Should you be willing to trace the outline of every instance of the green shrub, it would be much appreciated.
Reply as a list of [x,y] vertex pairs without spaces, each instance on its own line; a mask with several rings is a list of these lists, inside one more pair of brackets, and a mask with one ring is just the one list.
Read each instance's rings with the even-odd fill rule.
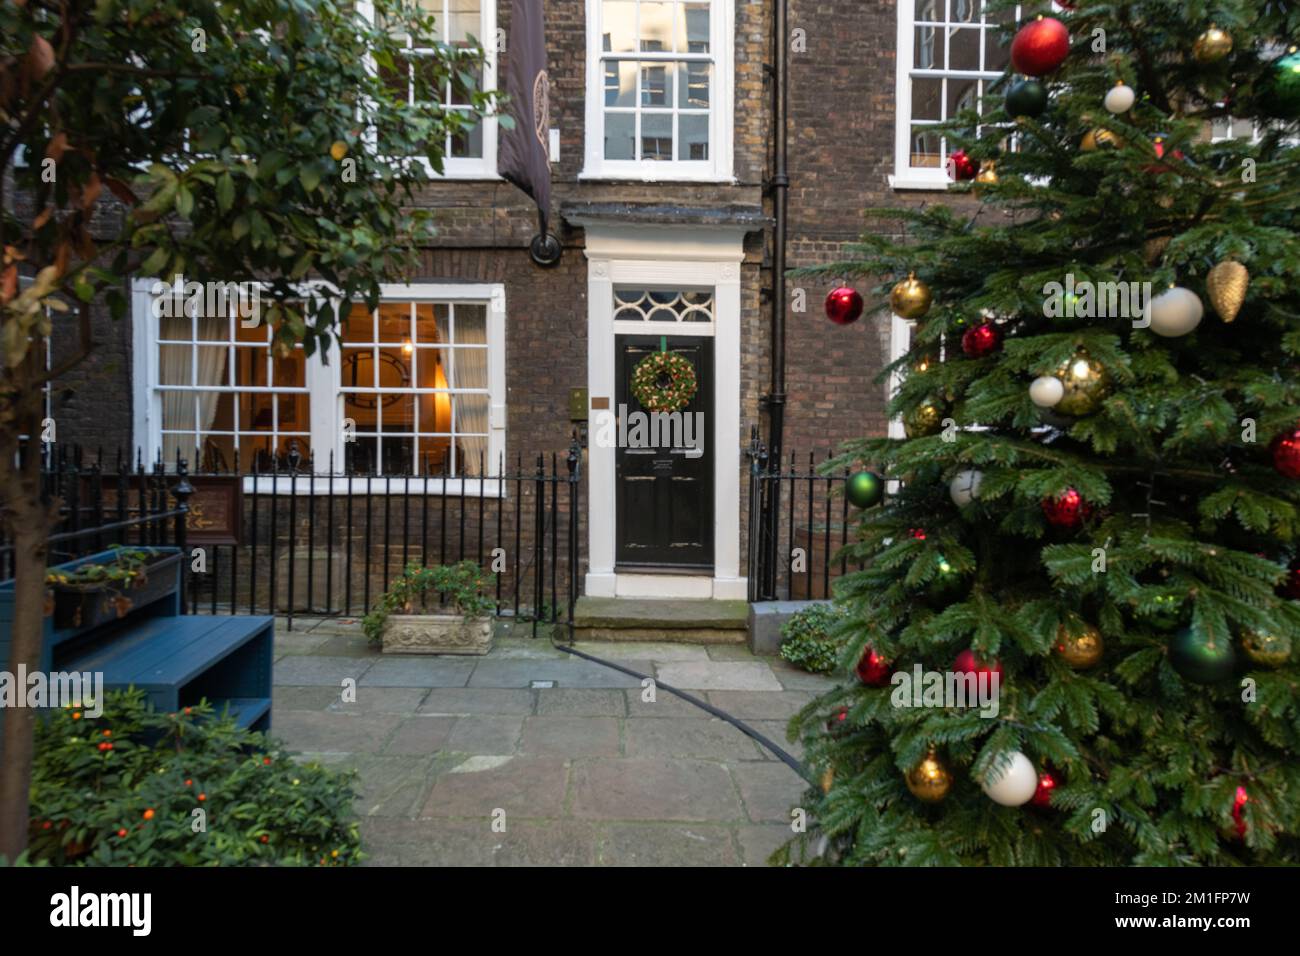
[[[33,770],[29,856],[32,864],[116,866],[215,865],[350,865],[361,859],[357,825],[354,821],[352,775],[300,763],[279,752],[265,735],[236,727],[233,719],[216,717],[207,702],[171,715],[151,710],[142,691],[107,693],[102,716],[92,719],[76,708],[59,709],[37,723],[35,766]],[[205,811],[204,829],[197,829],[197,808]]]
[[813,604],[795,613],[782,627],[781,657],[788,662],[811,673],[826,674],[835,670],[838,658],[843,648],[843,641],[832,636],[834,630],[846,617],[840,606],[829,604]]
[[495,607],[494,601],[486,595],[492,578],[473,561],[465,560],[452,565],[425,567],[415,562],[408,563],[401,577],[393,581],[376,608],[363,619],[363,630],[372,643],[380,643],[385,622],[391,613],[417,613],[416,606],[429,598],[440,596],[450,604],[455,613],[467,618],[480,618],[488,615]]

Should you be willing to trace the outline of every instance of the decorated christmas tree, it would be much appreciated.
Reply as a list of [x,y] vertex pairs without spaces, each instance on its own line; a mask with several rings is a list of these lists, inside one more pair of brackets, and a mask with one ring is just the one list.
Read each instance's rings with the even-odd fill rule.
[[[819,786],[806,794],[810,831],[787,847],[790,858],[851,864],[1179,865],[1300,862],[1300,464],[1300,7],[1281,0],[1081,1],[1025,7],[1006,31],[1012,66],[973,110],[942,127],[954,202],[881,212],[850,261],[819,271],[873,282],[895,314],[915,321],[909,353],[887,370],[899,384],[889,412],[904,421],[907,438],[855,440],[828,469],[866,471],[891,484],[884,498],[860,492],[881,482],[858,477],[848,489],[858,517],[836,600],[846,608],[844,667],[854,676],[794,719]],[[836,290],[827,311],[842,322],[851,290]]]

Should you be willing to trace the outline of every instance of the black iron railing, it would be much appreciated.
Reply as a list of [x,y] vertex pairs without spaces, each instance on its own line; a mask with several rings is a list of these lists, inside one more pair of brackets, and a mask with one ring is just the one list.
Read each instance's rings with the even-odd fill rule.
[[[792,451],[781,461],[772,460],[755,435],[749,448],[750,467],[747,577],[750,601],[828,599],[832,594],[832,582],[849,570],[849,562],[838,553],[848,542],[853,516],[842,489],[848,474],[820,475],[815,454],[804,456]],[[822,464],[832,456],[826,451]]]
[[[292,452],[272,461],[270,470],[190,472],[183,459],[168,464],[97,454],[92,459],[82,448],[47,448],[44,493],[60,502],[62,519],[52,535],[49,563],[59,563],[118,544],[178,545],[186,550],[184,589],[190,613],[253,613],[295,616],[361,617],[377,604],[392,580],[412,561],[425,565],[471,560],[492,574],[496,613],[539,622],[571,621],[580,576],[580,450],[575,443],[564,458],[556,454],[517,457],[467,477],[336,473]],[[13,576],[12,546],[0,541],[0,580]]]

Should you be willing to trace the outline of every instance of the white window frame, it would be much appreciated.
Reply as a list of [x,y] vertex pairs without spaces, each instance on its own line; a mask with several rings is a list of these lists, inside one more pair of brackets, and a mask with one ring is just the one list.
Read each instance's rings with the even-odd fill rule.
[[[710,0],[710,45],[713,69],[710,96],[710,159],[706,161],[609,160],[604,158],[604,74],[601,64],[603,54],[601,28],[602,0],[586,0],[587,44],[584,170],[579,175],[580,180],[610,180],[652,182],[690,182],[735,183],[733,155],[734,124],[735,22],[735,0]],[[663,59],[673,59],[675,54],[660,54]],[[655,54],[646,54],[644,58],[655,59]]]
[[[474,158],[444,156],[442,174],[436,173],[426,156],[416,157],[430,178],[437,180],[501,180],[497,166],[498,120],[494,112],[482,117],[483,129],[483,156]],[[484,56],[482,90],[492,91],[497,89],[497,21],[496,0],[481,0],[481,33],[477,38],[483,46]],[[356,7],[358,15],[374,24],[374,0],[357,0]],[[369,129],[366,138],[372,149],[376,140],[375,131]],[[445,23],[444,18],[435,14],[436,21],[441,25]]]
[[[912,114],[911,79],[914,73],[934,78],[982,79],[986,83],[1002,75],[1002,71],[956,70],[942,69],[924,70],[912,68],[915,51],[915,0],[898,0],[895,100],[896,108],[894,173],[887,178],[890,187],[897,190],[947,190],[952,184],[946,169],[946,154],[940,153],[940,164],[936,167],[914,167],[910,165]],[[945,20],[952,0],[940,0],[944,2]],[[985,8],[981,6],[981,17]]]
[[[390,483],[394,493],[447,494],[480,493],[487,497],[505,497],[505,483],[495,478],[506,453],[506,297],[503,283],[420,282],[409,284],[381,284],[381,301],[428,303],[486,303],[489,409],[489,435],[485,476],[443,477],[396,477],[397,481],[372,480],[370,494],[384,494]],[[148,462],[154,460],[162,447],[161,408],[158,348],[154,332],[150,290],[155,280],[136,278],[132,285],[133,376],[133,442]],[[330,342],[328,365],[320,350],[306,358],[305,381],[310,398],[309,446],[303,449],[304,464],[314,456],[316,474],[328,475],[332,452],[336,475],[342,475],[346,460],[344,437],[340,350],[337,342]],[[306,481],[267,477],[244,480],[245,491],[271,492],[308,494]],[[314,483],[315,494],[344,494],[363,475]],[[352,308],[366,310],[363,302]]]

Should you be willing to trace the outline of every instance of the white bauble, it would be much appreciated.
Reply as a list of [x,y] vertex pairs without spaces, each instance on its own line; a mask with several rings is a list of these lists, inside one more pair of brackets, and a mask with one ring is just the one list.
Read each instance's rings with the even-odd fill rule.
[[1012,754],[1009,761],[991,771],[984,779],[982,788],[988,797],[1002,806],[1020,806],[1030,801],[1036,793],[1038,782],[1038,774],[1032,762],[1022,753],[1018,751]]
[[1063,399],[1065,392],[1064,383],[1058,378],[1054,376],[1042,376],[1035,379],[1030,385],[1029,394],[1033,403],[1040,408],[1053,408]]
[[1153,333],[1166,337],[1177,337],[1190,333],[1199,325],[1204,313],[1204,307],[1199,297],[1192,291],[1182,287],[1173,287],[1158,295],[1151,301],[1149,309],[1150,328]]
[[975,470],[966,470],[957,474],[950,482],[950,497],[959,508],[969,504],[978,496],[983,477],[982,472]]
[[1121,114],[1127,112],[1134,104],[1136,100],[1136,93],[1132,88],[1124,84],[1118,84],[1109,91],[1104,98],[1104,106],[1111,114]]

